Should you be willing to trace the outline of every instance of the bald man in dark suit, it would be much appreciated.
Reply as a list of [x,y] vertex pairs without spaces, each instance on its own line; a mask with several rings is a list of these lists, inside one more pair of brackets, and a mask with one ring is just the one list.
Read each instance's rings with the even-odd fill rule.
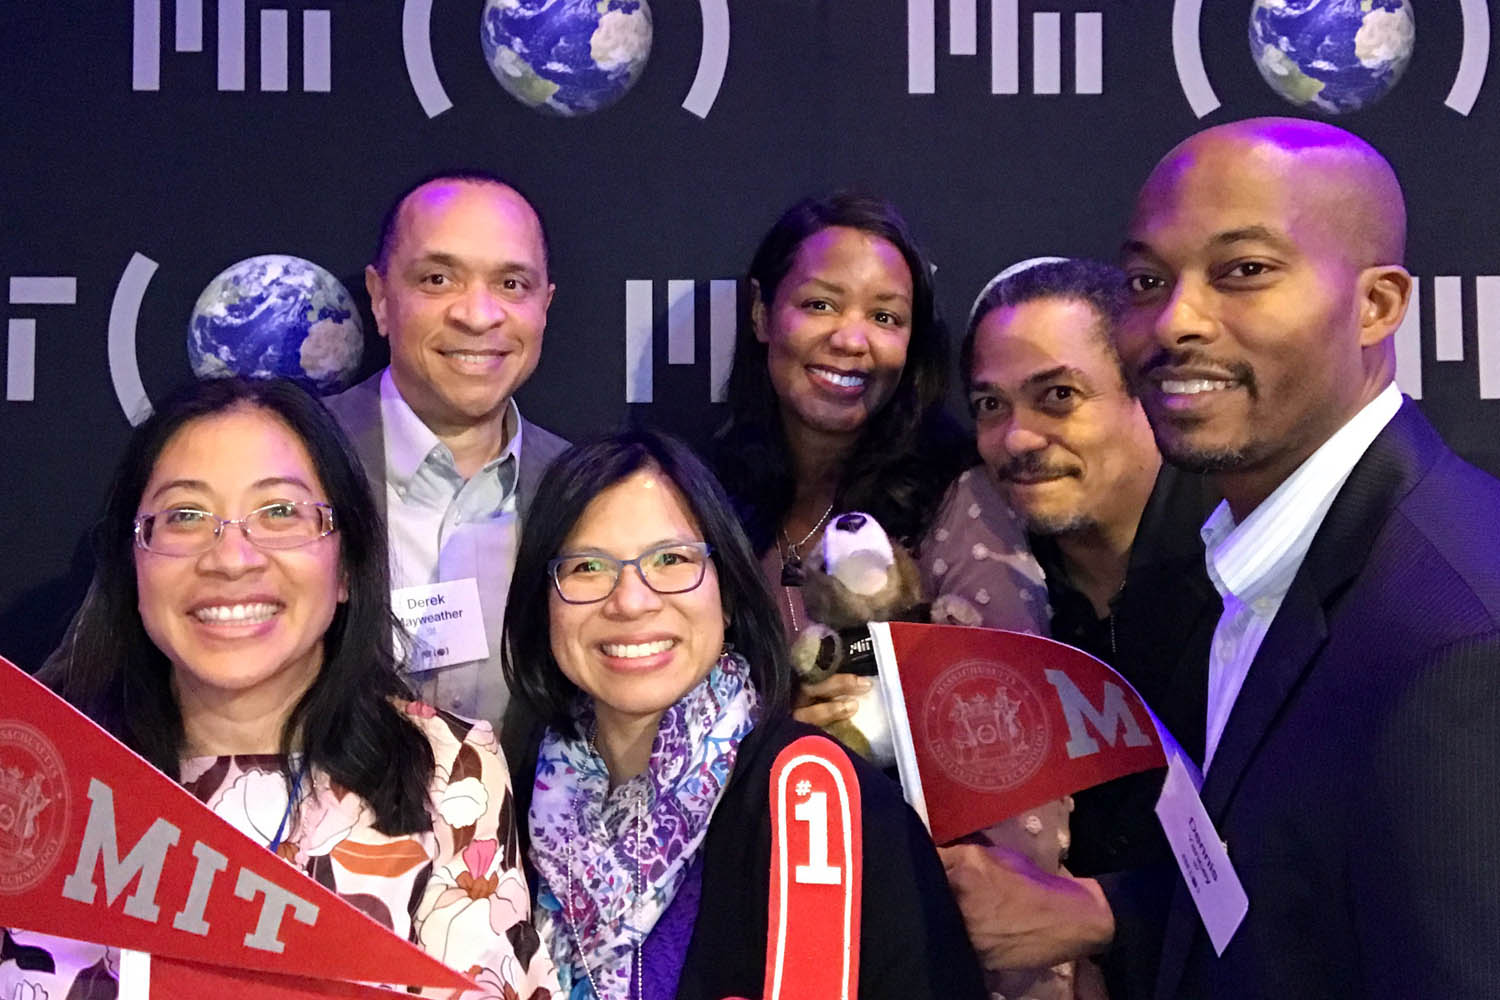
[[1369,144],[1333,126],[1300,120],[1266,119],[1223,125],[1188,139],[1159,164],[1141,192],[1124,249],[1133,299],[1118,338],[1162,451],[1170,462],[1209,473],[1227,499],[1203,526],[1209,573],[1224,602],[1210,657],[1203,800],[1249,897],[1249,915],[1217,957],[1181,884],[1169,916],[1155,994],[1160,997],[1486,996],[1500,991],[1500,548],[1500,483],[1458,459],[1395,383],[1392,338],[1409,304],[1412,280],[1402,266],[1406,224],[1403,195],[1390,165]]
[[1216,954],[1179,874],[1159,883],[1172,895],[1164,927],[1140,927],[1131,916],[1136,893],[1086,883],[1044,887],[1053,913],[1008,938],[979,901],[1036,899],[1026,880],[975,858],[953,879],[976,943],[994,963],[1036,959],[1120,940],[1142,950],[1160,941],[1154,981],[1141,995],[1169,998],[1479,997],[1500,995],[1500,544],[1500,483],[1457,458],[1394,381],[1393,336],[1409,306],[1412,279],[1403,266],[1406,220],[1402,193],[1391,166],[1369,144],[1334,126],[1296,119],[1258,119],[1211,128],[1184,141],[1156,167],[1140,193],[1124,250],[1132,297],[1116,341],[1166,460],[1209,475],[1225,500],[1203,526],[1208,574],[1223,602],[1207,670],[1203,803],[1247,895],[1250,908],[1221,954]]

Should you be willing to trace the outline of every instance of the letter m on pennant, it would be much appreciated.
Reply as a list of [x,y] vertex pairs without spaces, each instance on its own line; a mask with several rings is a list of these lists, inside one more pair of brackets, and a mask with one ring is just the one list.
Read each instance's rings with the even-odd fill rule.
[[102,859],[107,903],[112,905],[131,880],[139,876],[138,888],[125,902],[123,909],[127,915],[149,922],[156,922],[159,913],[155,897],[168,849],[178,842],[180,830],[159,817],[124,858],[120,859],[112,789],[97,779],[91,779],[88,794],[91,806],[76,868],[64,881],[62,895],[82,904],[93,904],[96,892],[94,874]]
[[1069,676],[1060,670],[1048,669],[1044,675],[1056,691],[1069,729],[1069,738],[1066,747],[1069,758],[1073,759],[1097,753],[1101,747],[1087,729],[1090,724],[1110,747],[1114,747],[1118,733],[1127,747],[1149,746],[1153,741],[1141,728],[1127,705],[1124,692],[1117,684],[1103,683],[1103,706],[1097,708],[1077,687]]

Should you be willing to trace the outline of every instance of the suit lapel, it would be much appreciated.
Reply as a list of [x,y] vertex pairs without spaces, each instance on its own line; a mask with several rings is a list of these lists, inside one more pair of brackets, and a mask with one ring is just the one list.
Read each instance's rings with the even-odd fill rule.
[[371,487],[377,508],[383,521],[386,516],[385,453],[380,391],[380,384],[384,368],[341,395],[325,400],[325,405],[339,419],[363,467]]
[[[1124,592],[1121,620],[1149,623],[1152,634],[1151,663],[1136,667],[1152,670],[1153,706],[1182,748],[1200,765],[1204,754],[1204,720],[1201,706],[1206,702],[1207,650],[1220,605],[1218,595],[1205,573],[1200,526],[1219,500],[1202,476],[1164,465],[1142,515],[1126,578],[1133,581]],[[1172,599],[1164,603],[1161,596],[1170,594]]]
[[[382,370],[346,392],[323,401],[342,425],[370,481],[380,515],[386,517],[385,446],[380,389]],[[521,417],[523,446],[520,450],[517,469],[517,508],[523,518],[543,474],[551,461],[567,447],[567,443]]]
[[522,445],[518,459],[516,493],[518,515],[523,519],[543,473],[552,456],[543,449],[537,427],[518,415],[523,430],[521,435]]
[[1239,698],[1235,701],[1201,791],[1204,806],[1216,825],[1220,824],[1227,805],[1255,751],[1328,636],[1323,594],[1314,573],[1298,572],[1251,665]]
[[[1214,760],[1200,793],[1206,810],[1222,835],[1223,812],[1247,765],[1273,721],[1327,639],[1327,625],[1322,602],[1310,574],[1299,572],[1254,660],[1216,750]],[[1164,935],[1163,953],[1158,975],[1157,997],[1173,997],[1186,965],[1191,946],[1203,929],[1185,884],[1178,877]]]
[[[1276,719],[1328,640],[1330,619],[1335,615],[1337,602],[1363,568],[1384,523],[1393,508],[1444,450],[1441,439],[1408,399],[1356,465],[1330,507],[1297,574],[1256,655],[1226,725],[1201,792],[1206,812],[1221,830],[1234,795],[1257,750],[1275,726]],[[1194,940],[1206,939],[1186,888],[1178,878],[1165,936],[1156,994],[1160,999],[1175,996]]]
[[[1191,610],[1186,612],[1192,616],[1191,626],[1185,631],[1183,649],[1172,673],[1172,690],[1177,693],[1174,699],[1174,712],[1186,717],[1190,714],[1182,705],[1186,702],[1194,706],[1206,705],[1207,696],[1207,658],[1220,606],[1218,593],[1206,579],[1193,581]],[[1206,751],[1206,719],[1200,710],[1198,718],[1183,722],[1180,732],[1173,733],[1182,749],[1200,766]]]
[[524,429],[518,468],[517,499],[517,509],[523,525],[532,500],[543,477],[553,461],[570,447],[568,441],[522,418]]
[[1437,437],[1408,400],[1361,458],[1333,501],[1249,670],[1244,687],[1231,712],[1201,794],[1210,817],[1220,824],[1238,785],[1262,740],[1273,727],[1276,717],[1328,638],[1328,623],[1339,597],[1362,570],[1389,512],[1431,463],[1421,461],[1423,436]]

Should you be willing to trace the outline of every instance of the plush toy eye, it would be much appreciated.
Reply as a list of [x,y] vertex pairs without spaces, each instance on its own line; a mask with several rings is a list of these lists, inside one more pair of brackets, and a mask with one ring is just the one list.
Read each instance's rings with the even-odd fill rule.
[[857,513],[845,513],[835,520],[835,529],[840,531],[857,532],[865,525],[867,519],[864,515]]

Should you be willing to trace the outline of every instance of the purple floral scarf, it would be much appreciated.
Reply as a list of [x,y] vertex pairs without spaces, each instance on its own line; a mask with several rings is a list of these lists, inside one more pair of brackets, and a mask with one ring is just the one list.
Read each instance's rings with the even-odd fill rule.
[[[541,744],[529,820],[533,861],[540,875],[535,925],[557,965],[564,996],[587,997],[590,971],[604,1000],[626,1000],[631,996],[636,950],[675,896],[703,842],[712,815],[730,775],[741,738],[753,728],[758,702],[745,660],[734,653],[720,658],[707,677],[663,714],[646,771],[610,791],[606,763],[589,748],[588,737],[595,727],[592,700],[581,698],[573,713],[579,737],[566,740],[549,727]],[[637,862],[644,892],[637,895]]]

